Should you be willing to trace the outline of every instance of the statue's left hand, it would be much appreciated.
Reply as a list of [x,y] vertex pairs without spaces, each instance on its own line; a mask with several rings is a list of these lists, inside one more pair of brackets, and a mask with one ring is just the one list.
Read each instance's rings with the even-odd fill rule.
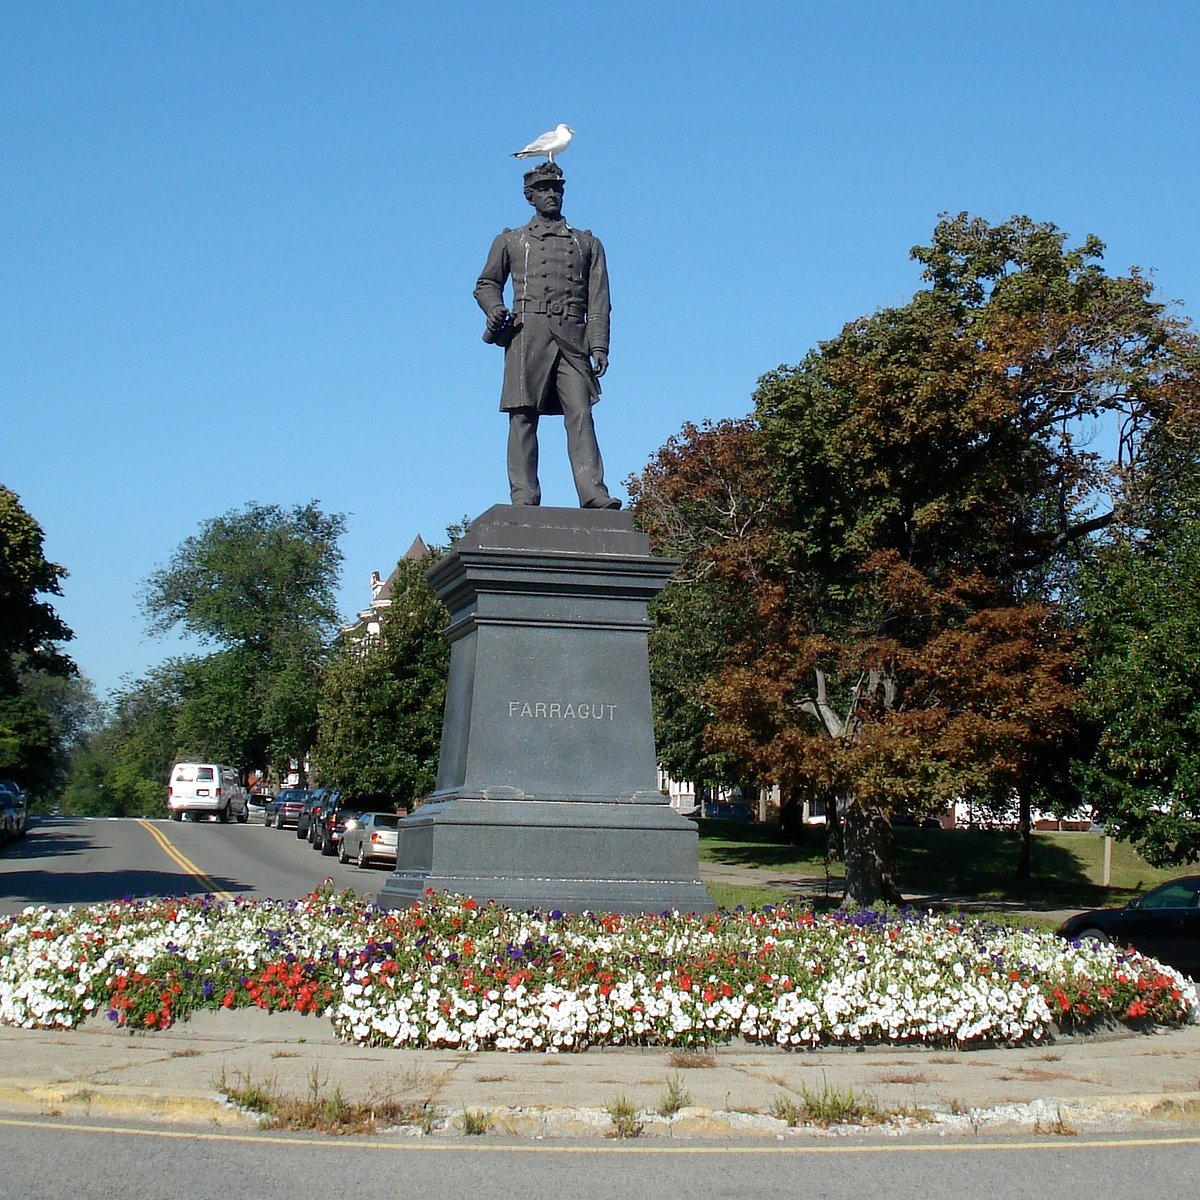
[[593,374],[598,378],[602,377],[606,372],[608,365],[608,356],[606,351],[600,350],[593,350],[591,354]]

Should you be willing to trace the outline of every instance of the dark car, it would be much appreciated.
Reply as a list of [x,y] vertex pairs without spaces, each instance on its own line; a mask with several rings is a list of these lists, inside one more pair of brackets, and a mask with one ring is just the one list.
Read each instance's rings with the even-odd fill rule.
[[300,811],[308,794],[306,789],[289,788],[281,790],[268,806],[266,812],[266,824],[279,829],[296,827]]
[[26,831],[27,805],[24,792],[14,781],[0,780],[0,844],[23,837]]
[[319,787],[311,791],[307,800],[299,815],[297,827],[297,838],[307,838],[310,845],[314,844],[317,832],[323,813],[336,802],[340,794],[338,789]]
[[310,842],[314,849],[319,850],[323,855],[330,856],[336,853],[344,825],[339,825],[339,821],[344,805],[343,798],[339,790],[334,790],[331,794],[325,797],[319,809],[315,811],[311,826]]
[[10,841],[16,840],[20,835],[18,828],[19,817],[16,799],[9,793],[0,791],[0,848]]
[[1200,876],[1189,876],[1169,881],[1132,900],[1122,908],[1093,910],[1069,918],[1057,931],[1059,936],[1072,940],[1093,939],[1131,947],[1194,978],[1200,978]]

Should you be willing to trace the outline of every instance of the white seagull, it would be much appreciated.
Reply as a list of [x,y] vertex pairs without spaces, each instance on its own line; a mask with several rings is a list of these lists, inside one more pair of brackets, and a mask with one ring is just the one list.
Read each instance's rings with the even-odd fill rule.
[[520,150],[511,155],[521,159],[532,157],[547,156],[550,162],[554,162],[554,157],[568,147],[575,132],[565,124],[560,122],[554,130],[544,133]]

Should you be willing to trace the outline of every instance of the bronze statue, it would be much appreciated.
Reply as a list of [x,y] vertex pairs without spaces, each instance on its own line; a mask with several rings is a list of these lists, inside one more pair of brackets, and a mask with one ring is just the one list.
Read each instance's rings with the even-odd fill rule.
[[[537,425],[542,414],[563,414],[570,461],[581,508],[617,509],[621,502],[607,493],[591,409],[600,397],[599,379],[607,370],[610,315],[609,285],[603,245],[589,231],[571,228],[562,217],[563,173],[556,163],[546,162],[525,173],[524,194],[536,213],[525,227],[502,232],[493,243],[473,295],[488,318],[483,340],[501,345],[506,352],[500,409],[509,413],[507,464],[513,505],[539,505]],[[511,310],[504,302],[504,288],[510,277],[514,288]]]

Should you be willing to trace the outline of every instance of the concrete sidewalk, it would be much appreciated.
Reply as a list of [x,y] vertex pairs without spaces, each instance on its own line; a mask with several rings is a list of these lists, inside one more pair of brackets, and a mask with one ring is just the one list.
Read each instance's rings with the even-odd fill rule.
[[[304,1099],[315,1085],[323,1097],[339,1089],[347,1101],[399,1100],[426,1109],[425,1134],[461,1138],[463,1110],[487,1112],[493,1136],[602,1138],[614,1129],[606,1105],[623,1096],[640,1110],[641,1136],[730,1141],[814,1136],[770,1114],[828,1087],[852,1091],[899,1118],[881,1127],[892,1132],[908,1129],[969,1133],[995,1126],[1060,1134],[1092,1128],[1124,1128],[1139,1122],[1186,1122],[1200,1116],[1200,1026],[1143,1034],[1115,1032],[1017,1049],[952,1050],[894,1047],[787,1052],[737,1043],[690,1056],[665,1049],[594,1049],[582,1054],[484,1053],[375,1049],[339,1043],[324,1018],[250,1011],[204,1012],[164,1032],[129,1034],[98,1020],[68,1032],[0,1027],[0,1110],[138,1122],[152,1120],[253,1127],[255,1119],[232,1108],[221,1095],[220,1082],[265,1084],[280,1094]],[[686,1092],[686,1106],[670,1118],[659,1115],[671,1080]]]

